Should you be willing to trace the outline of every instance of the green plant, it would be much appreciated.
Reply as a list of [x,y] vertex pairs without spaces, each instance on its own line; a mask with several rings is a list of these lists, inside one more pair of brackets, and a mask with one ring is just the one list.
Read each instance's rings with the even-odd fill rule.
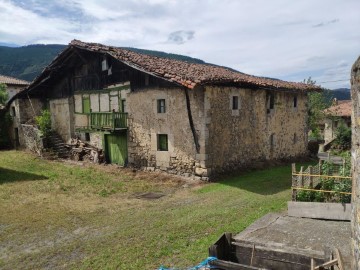
[[43,110],[40,116],[35,117],[36,124],[37,124],[44,137],[46,137],[48,136],[50,131],[51,131],[51,115],[49,110]]
[[1,83],[0,84],[0,105],[5,105],[5,104],[7,101],[9,97],[8,92],[6,90],[6,85]]
[[335,132],[336,137],[333,142],[334,147],[335,147],[342,150],[349,150],[351,147],[351,133],[352,135],[351,129],[343,124],[341,124],[337,129]]

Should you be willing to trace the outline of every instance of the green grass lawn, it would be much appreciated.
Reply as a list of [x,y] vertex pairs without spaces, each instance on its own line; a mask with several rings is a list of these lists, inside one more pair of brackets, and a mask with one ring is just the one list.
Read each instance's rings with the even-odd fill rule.
[[[110,166],[84,165],[42,160],[28,153],[17,151],[1,151],[0,159],[0,268],[7,269],[156,269],[161,265],[169,267],[178,267],[193,266],[207,257],[208,248],[224,231],[238,233],[258,218],[269,212],[284,210],[290,197],[291,175],[290,165],[245,173],[237,176],[224,178],[221,182],[205,184],[191,184],[187,187],[182,187],[185,183],[178,179],[156,173],[135,172]],[[162,192],[167,195],[157,200],[137,199],[134,194],[151,191]]]

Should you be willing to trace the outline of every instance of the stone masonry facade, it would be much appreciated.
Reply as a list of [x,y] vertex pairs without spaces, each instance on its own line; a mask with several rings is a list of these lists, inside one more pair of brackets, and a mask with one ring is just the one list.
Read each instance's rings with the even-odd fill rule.
[[[307,95],[299,92],[288,92],[246,89],[242,88],[207,86],[205,92],[205,116],[206,126],[204,134],[206,134],[206,167],[213,173],[220,173],[252,166],[254,162],[276,159],[284,160],[306,155],[307,151]],[[237,97],[238,103],[238,108],[234,110],[231,106],[232,97]],[[273,95],[273,105],[270,109],[269,100],[269,94]]]
[[[130,164],[150,170],[161,170],[188,177],[193,176],[201,167],[201,154],[197,153],[193,134],[189,122],[189,115],[187,109],[185,90],[180,88],[161,88],[151,89],[151,88],[129,93],[127,99],[129,120],[128,149],[128,156]],[[191,112],[192,118],[197,135],[199,137],[203,123],[203,93],[202,89],[189,91],[189,98],[191,106]],[[166,134],[168,138],[168,151],[157,151],[158,143],[157,139],[159,134]],[[165,99],[165,113],[157,113],[157,100]],[[207,181],[207,175],[199,175],[195,176]],[[200,140],[200,152],[205,150],[205,145],[202,145]]]
[[352,120],[352,154],[353,176],[353,184],[352,188],[353,192],[352,199],[352,238],[353,258],[353,262],[352,269],[356,270],[360,270],[360,57],[354,64],[352,68],[351,81],[352,85],[351,89],[351,93],[353,105]]
[[[248,89],[235,87],[205,86],[207,87],[197,87],[188,92],[192,120],[196,134],[197,143],[193,135],[190,124],[186,101],[185,90],[180,88],[146,89],[129,93],[127,97],[129,119],[128,150],[129,163],[150,170],[161,170],[184,176],[192,176],[206,180],[215,175],[252,166],[254,162],[276,159],[289,159],[307,155],[307,95],[299,92],[292,92],[270,91],[274,98],[271,110],[269,104],[269,91]],[[168,151],[157,151],[157,138],[158,134],[168,134]],[[157,113],[156,103],[160,99],[164,99],[166,104],[166,113]],[[238,109],[233,109],[233,97],[237,97]],[[198,144],[199,148],[194,147]]]

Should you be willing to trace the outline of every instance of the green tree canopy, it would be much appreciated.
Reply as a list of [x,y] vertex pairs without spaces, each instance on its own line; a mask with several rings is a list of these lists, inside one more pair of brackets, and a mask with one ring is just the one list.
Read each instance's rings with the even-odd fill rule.
[[[320,92],[310,92],[308,95],[309,99],[308,104],[308,124],[309,128],[312,132],[313,136],[319,139],[320,137],[319,130],[319,126],[322,122],[325,116],[323,111],[330,106],[331,106],[332,99],[332,95],[330,90],[324,90]],[[305,83],[315,85],[316,83],[310,76],[308,79],[303,81]]]
[[0,105],[5,105],[5,104],[7,101],[9,96],[6,90],[6,86],[5,84],[1,84],[0,82]]

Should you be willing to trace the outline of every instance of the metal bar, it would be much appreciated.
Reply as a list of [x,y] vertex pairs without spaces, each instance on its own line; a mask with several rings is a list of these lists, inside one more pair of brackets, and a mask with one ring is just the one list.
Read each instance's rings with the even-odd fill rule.
[[320,190],[306,188],[292,187],[292,189],[299,190],[313,191],[318,192],[331,193],[344,194],[348,195],[352,195],[352,193],[348,192],[340,192],[336,191]]

